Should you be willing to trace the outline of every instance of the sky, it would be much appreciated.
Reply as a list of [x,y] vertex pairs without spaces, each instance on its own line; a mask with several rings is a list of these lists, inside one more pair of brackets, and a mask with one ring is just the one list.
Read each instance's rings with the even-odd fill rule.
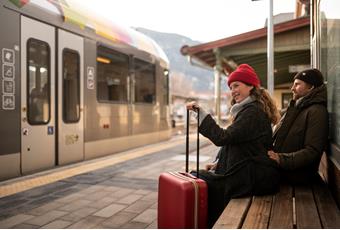
[[[130,27],[140,27],[161,32],[180,34],[200,42],[207,42],[220,39],[253,30],[263,28],[266,19],[269,13],[269,0],[260,0],[256,1],[248,0],[68,0],[71,1],[77,1],[84,5],[84,7],[95,11],[119,24]],[[294,12],[295,6],[295,0],[273,0],[273,11],[274,15],[279,13]]]

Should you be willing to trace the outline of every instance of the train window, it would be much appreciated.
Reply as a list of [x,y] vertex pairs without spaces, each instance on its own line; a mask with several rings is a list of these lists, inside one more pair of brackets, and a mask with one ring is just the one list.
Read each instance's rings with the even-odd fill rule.
[[135,67],[135,102],[140,103],[152,103],[155,101],[156,91],[155,68],[155,65],[152,64],[138,59],[134,59]]
[[127,102],[128,86],[129,62],[129,57],[126,55],[110,49],[106,47],[102,46],[98,46],[97,49],[97,93],[98,101],[107,102]]
[[163,72],[164,75],[163,80],[163,102],[165,105],[169,105],[169,98],[170,100],[169,95],[169,70],[165,69]]
[[79,54],[75,51],[68,49],[63,49],[63,75],[62,84],[63,90],[62,95],[63,121],[66,123],[71,123],[78,122],[80,118],[80,58]]
[[49,45],[45,42],[30,38],[27,42],[27,106],[27,110],[28,114],[27,116],[29,124],[33,125],[46,124],[49,122],[50,118],[50,53],[50,49]]
[[320,21],[321,29],[320,28],[321,36],[321,42],[320,40],[321,53],[320,51],[321,56],[320,69],[324,76],[327,82],[328,106],[328,111],[330,114],[330,133],[332,141],[333,142],[340,146],[340,83],[340,36],[340,19],[339,12],[340,2],[337,0],[321,0],[320,3],[320,15],[321,23]]

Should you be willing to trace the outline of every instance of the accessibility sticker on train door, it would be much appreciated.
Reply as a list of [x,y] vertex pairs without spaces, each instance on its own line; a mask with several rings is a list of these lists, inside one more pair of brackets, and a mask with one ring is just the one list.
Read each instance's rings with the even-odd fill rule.
[[15,85],[14,87],[15,82],[11,80],[7,80],[3,79],[2,82],[3,90],[3,94],[4,94],[14,95],[15,89]]
[[5,110],[14,110],[15,108],[15,100],[14,95],[3,95],[2,98],[2,108]]
[[90,89],[94,89],[94,67],[92,67],[88,66],[87,69],[87,88]]
[[15,59],[15,54],[13,49],[11,49],[3,48],[2,51],[2,62],[8,64],[14,65]]
[[2,68],[3,72],[2,74],[3,78],[14,79],[14,75],[15,71],[14,66],[7,64],[3,64]]

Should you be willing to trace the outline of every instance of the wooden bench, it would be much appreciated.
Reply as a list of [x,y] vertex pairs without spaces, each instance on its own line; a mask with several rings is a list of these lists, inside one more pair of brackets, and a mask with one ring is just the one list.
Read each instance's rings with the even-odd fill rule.
[[318,183],[308,186],[301,186],[281,185],[280,192],[274,195],[264,196],[257,196],[235,199],[231,200],[215,224],[213,228],[233,229],[238,228],[246,228],[250,229],[255,228],[291,228],[327,228],[340,229],[340,212],[338,207],[329,190],[325,184]]

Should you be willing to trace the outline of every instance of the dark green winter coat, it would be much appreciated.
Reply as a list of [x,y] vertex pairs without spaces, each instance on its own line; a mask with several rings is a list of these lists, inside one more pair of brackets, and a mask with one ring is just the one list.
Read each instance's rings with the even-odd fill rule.
[[218,126],[213,118],[209,115],[203,120],[199,128],[200,133],[212,141],[217,146],[221,146],[219,153],[219,158],[215,174],[204,171],[201,171],[201,178],[207,181],[208,187],[209,226],[210,228],[231,198],[249,195],[262,195],[277,192],[279,183],[279,172],[277,163],[268,157],[267,151],[272,148],[272,130],[270,121],[268,117],[261,108],[259,103],[255,101],[245,105],[238,113],[233,122],[228,128],[224,129]]
[[281,126],[274,133],[274,151],[279,153],[283,179],[287,180],[294,183],[309,183],[317,174],[318,168],[323,151],[326,146],[328,135],[328,123],[327,100],[327,95],[326,86],[323,85],[313,90],[298,103],[292,100],[283,118]]

